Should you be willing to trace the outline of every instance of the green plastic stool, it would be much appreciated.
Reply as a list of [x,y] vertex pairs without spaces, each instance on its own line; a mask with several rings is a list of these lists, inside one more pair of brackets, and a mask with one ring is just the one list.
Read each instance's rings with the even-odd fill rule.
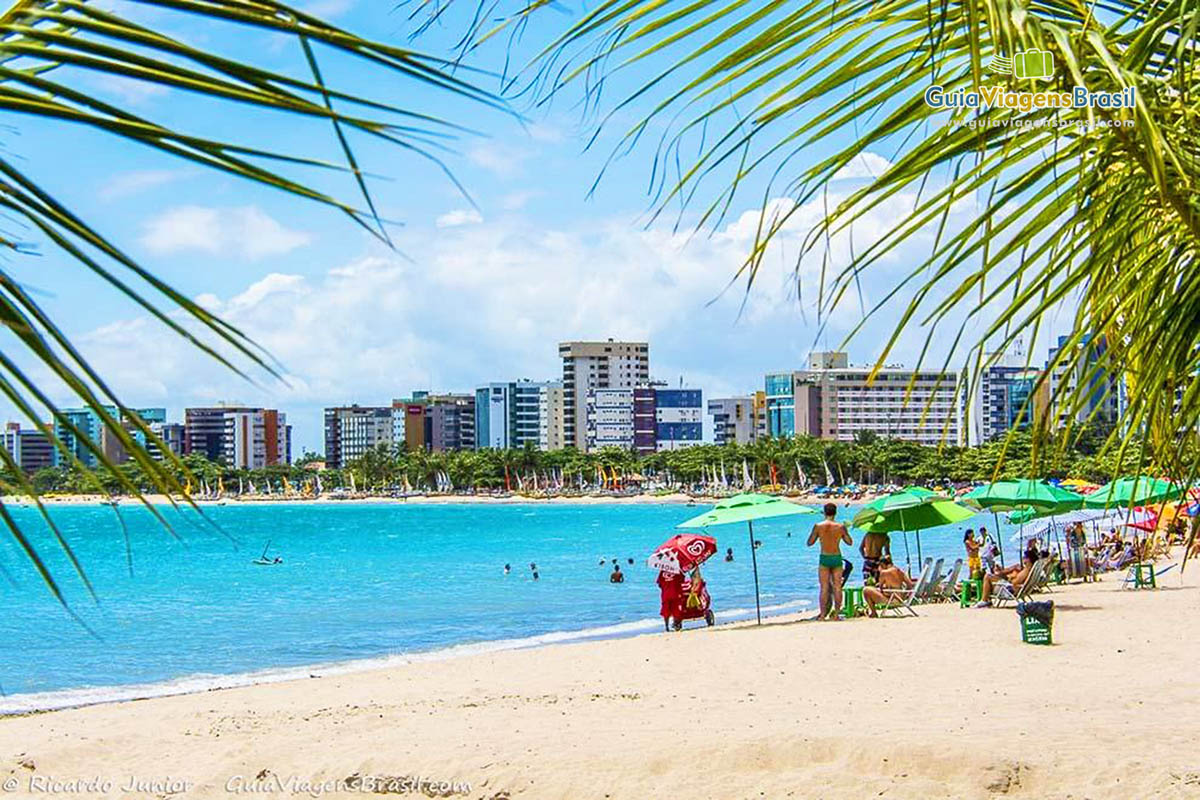
[[960,582],[960,607],[965,608],[974,603],[982,600],[982,579],[966,579]]
[[863,587],[848,587],[843,587],[843,599],[842,614],[843,618],[851,618],[859,615],[864,605],[863,592]]
[[1135,589],[1157,588],[1154,565],[1151,563],[1137,563],[1132,566]]

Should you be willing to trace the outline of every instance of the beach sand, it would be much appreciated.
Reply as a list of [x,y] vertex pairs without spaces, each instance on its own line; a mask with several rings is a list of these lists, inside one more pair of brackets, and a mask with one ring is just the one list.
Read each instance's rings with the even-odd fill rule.
[[356,774],[469,782],[475,798],[994,798],[1194,798],[1200,796],[1200,764],[1194,754],[1200,730],[1200,687],[1193,627],[1200,604],[1200,569],[1165,573],[1159,591],[1122,591],[1116,573],[1094,585],[1059,587],[1050,596],[1058,605],[1053,647],[1023,645],[1012,609],[960,610],[957,605],[921,606],[919,618],[822,623],[779,617],[759,628],[746,624],[464,657],[375,671],[0,719],[0,781],[18,781],[14,797],[26,794],[32,779],[160,780],[158,796],[172,796],[163,779],[188,782],[180,797],[221,797],[280,780],[280,798],[314,780],[335,780]]

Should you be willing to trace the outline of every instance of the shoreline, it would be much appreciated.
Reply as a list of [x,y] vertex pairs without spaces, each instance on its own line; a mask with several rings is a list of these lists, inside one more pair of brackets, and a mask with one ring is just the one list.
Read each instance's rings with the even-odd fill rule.
[[963,610],[947,604],[920,606],[918,618],[817,623],[782,614],[759,628],[752,623],[474,654],[322,677],[0,718],[0,771],[13,779],[17,795],[35,778],[172,779],[187,783],[187,797],[226,797],[231,781],[338,782],[353,776],[415,775],[470,784],[459,796],[484,799],[632,800],[672,794],[724,800],[756,797],[1037,798],[1194,797],[1200,782],[1191,752],[1200,728],[1200,676],[1192,669],[1197,646],[1178,632],[1200,603],[1200,576],[1174,568],[1155,591],[1123,591],[1123,573],[1109,573],[1100,583],[1060,586],[1047,595],[1057,606],[1052,647],[1022,645],[1016,615],[1009,609]]
[[[103,705],[122,704],[167,697],[185,696],[309,679],[349,675],[401,668],[414,664],[444,661],[493,653],[554,647],[576,643],[631,638],[660,632],[662,625],[659,617],[611,623],[591,628],[548,631],[523,637],[482,640],[452,644],[431,649],[285,666],[274,666],[238,673],[196,673],[147,683],[94,685],[38,692],[0,695],[0,723],[5,719]],[[798,616],[813,605],[813,600],[802,598],[762,607],[764,618],[774,621]],[[722,612],[720,625],[737,625],[755,617],[753,607],[730,609]]]
[[[694,495],[676,492],[664,495],[644,494],[623,496],[601,495],[557,496],[440,494],[418,494],[402,497],[378,496],[348,497],[327,493],[314,497],[291,496],[283,497],[261,496],[252,497],[192,498],[192,502],[200,506],[250,506],[302,504],[309,505],[529,505],[545,504],[558,505],[637,505],[652,504],[705,506],[714,504],[727,495]],[[794,497],[782,496],[786,500],[805,505],[818,507],[826,502],[834,502],[845,506],[862,504],[874,500],[878,495],[866,493],[855,498],[807,494]],[[48,495],[39,498],[45,506],[100,506],[111,505],[110,499],[100,495]],[[151,505],[187,505],[183,498],[154,493],[144,496]],[[34,504],[30,497],[17,495],[0,498],[5,505],[30,506]],[[137,498],[122,496],[117,499],[120,507],[135,507],[143,503]]]

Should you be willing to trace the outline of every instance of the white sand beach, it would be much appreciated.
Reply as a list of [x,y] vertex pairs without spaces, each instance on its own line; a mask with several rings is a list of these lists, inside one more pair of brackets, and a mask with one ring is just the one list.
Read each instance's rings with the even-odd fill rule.
[[113,791],[104,796],[222,797],[275,786],[277,797],[352,776],[410,776],[469,784],[472,798],[860,798],[1192,798],[1200,796],[1200,768],[1193,753],[1200,728],[1200,679],[1191,627],[1200,604],[1200,570],[1166,572],[1157,591],[1122,591],[1117,573],[1096,584],[1058,587],[1054,646],[1023,645],[1012,609],[963,610],[951,605],[922,606],[919,618],[817,623],[784,616],[759,628],[745,624],[473,656],[366,672],[0,719],[0,783],[16,797],[72,779],[140,780],[151,792]]

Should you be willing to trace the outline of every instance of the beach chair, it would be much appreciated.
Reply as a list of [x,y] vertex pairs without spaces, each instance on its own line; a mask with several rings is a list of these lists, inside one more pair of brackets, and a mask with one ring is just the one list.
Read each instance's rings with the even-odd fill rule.
[[941,584],[943,579],[943,572],[944,558],[938,558],[933,565],[928,582],[923,593],[919,594],[916,598],[918,602],[932,602],[940,599]]
[[887,605],[879,609],[880,616],[891,612],[893,616],[901,617],[910,615],[914,617],[919,616],[913,607],[917,599],[927,588],[932,570],[932,564],[927,562],[912,589],[904,590],[888,590],[891,600]]
[[1031,586],[1030,593],[1047,592],[1052,591],[1050,587],[1054,565],[1054,556],[1041,559],[1035,564],[1035,569],[1040,568],[1036,582]]
[[957,602],[959,598],[959,582],[960,576],[964,563],[961,558],[956,560],[948,576],[939,588],[939,595],[938,599],[945,601]]
[[1020,602],[1027,599],[1033,592],[1035,587],[1043,578],[1045,559],[1041,559],[1034,564],[1026,581],[1019,587],[1014,589],[1013,585],[1007,582],[999,583],[992,590],[992,606],[1000,607],[1006,602]]

